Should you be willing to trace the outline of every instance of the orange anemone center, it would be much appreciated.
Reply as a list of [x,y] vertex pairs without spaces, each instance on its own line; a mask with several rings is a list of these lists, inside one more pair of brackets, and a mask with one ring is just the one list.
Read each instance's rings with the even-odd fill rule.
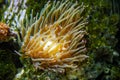
[[71,35],[69,34],[65,35],[67,34],[63,34],[63,33],[67,33],[69,30],[67,29],[61,32],[62,28],[60,26],[56,27],[52,26],[46,26],[43,28],[42,29],[40,33],[35,35],[31,38],[30,39],[25,49],[24,50],[26,55],[27,55],[35,59],[39,59],[37,58],[42,59],[40,58],[45,59],[50,59],[50,63],[54,63],[58,62],[58,61],[66,58],[71,57],[71,55],[69,51],[68,53],[68,49],[70,45],[70,41]]

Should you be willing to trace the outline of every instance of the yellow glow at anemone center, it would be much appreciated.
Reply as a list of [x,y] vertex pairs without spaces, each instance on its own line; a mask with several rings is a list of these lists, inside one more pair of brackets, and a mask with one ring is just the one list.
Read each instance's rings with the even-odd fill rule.
[[55,57],[59,58],[58,57],[60,58],[60,54],[57,53],[60,53],[62,46],[62,44],[60,43],[56,43],[52,41],[47,41],[49,42],[46,42],[43,48],[44,54],[48,53],[47,54],[47,56],[49,56],[51,58],[57,58]]

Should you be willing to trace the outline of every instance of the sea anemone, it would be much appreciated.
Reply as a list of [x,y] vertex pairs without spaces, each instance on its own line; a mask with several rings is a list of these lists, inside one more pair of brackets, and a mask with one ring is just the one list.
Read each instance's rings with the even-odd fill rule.
[[10,31],[10,27],[6,24],[2,22],[0,22],[0,42],[4,42],[9,40],[10,37],[14,36],[15,38],[15,33],[14,33]]
[[84,11],[85,7],[82,3],[81,7],[77,2],[75,3],[73,3],[67,0],[68,1],[55,1],[52,3],[49,1],[44,7],[41,12],[39,16],[39,19],[34,22],[30,27],[24,27],[20,28],[22,29],[19,35],[20,37],[24,39],[21,39],[22,42],[20,51],[23,58],[31,58],[33,64],[35,68],[45,70],[52,70],[56,71],[61,70],[66,70],[64,69],[69,68],[73,69],[77,67],[78,67],[78,63],[82,62],[84,60],[89,56],[85,55],[86,50],[85,43],[86,45],[86,41],[84,37],[87,33],[85,29],[85,25],[87,24],[86,18],[83,17],[82,14]]

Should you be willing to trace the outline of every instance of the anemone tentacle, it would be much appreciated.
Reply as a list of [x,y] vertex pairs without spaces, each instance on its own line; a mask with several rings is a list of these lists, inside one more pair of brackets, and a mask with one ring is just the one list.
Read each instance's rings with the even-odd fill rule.
[[54,1],[52,4],[50,1],[45,5],[40,14],[40,16],[38,20],[36,17],[36,20],[31,26],[24,29],[28,31],[25,34],[21,32],[22,36],[23,34],[22,38],[24,38],[22,42],[21,51],[23,56],[26,56],[31,58],[35,67],[42,69],[52,69],[54,70],[59,69],[72,68],[76,68],[77,66],[78,65],[74,63],[77,62],[81,62],[87,58],[88,56],[84,54],[86,52],[85,41],[84,37],[87,33],[85,29],[85,27],[87,23],[86,18],[81,14],[84,12],[85,6],[82,4],[80,7],[77,2],[75,3],[73,3],[67,0],[67,1],[63,2],[65,1],[59,2],[61,1]]

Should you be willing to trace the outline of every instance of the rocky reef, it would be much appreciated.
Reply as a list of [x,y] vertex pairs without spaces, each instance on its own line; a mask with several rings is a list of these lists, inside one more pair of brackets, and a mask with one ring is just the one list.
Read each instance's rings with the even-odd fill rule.
[[[56,0],[55,1],[49,0],[43,0],[45,1],[38,0],[32,1],[34,0],[0,0],[0,18],[1,22],[0,29],[0,80],[120,80],[120,62],[119,31],[120,14],[118,5],[120,4],[120,1],[114,0],[68,0],[64,1]],[[4,26],[1,24],[5,24]]]

